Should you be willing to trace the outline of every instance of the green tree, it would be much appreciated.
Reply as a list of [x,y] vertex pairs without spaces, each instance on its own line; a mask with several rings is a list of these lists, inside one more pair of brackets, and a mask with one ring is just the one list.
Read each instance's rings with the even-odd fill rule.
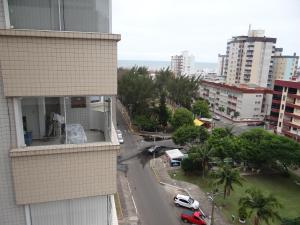
[[243,208],[247,210],[248,217],[250,217],[254,214],[254,220],[253,225],[259,225],[263,221],[267,224],[269,224],[269,221],[281,220],[280,216],[276,210],[277,209],[282,207],[281,205],[276,198],[272,195],[266,196],[260,191],[256,189],[247,189],[245,193],[247,195],[244,197],[240,198],[239,202],[240,208]]
[[183,145],[189,143],[194,143],[199,137],[199,127],[197,127],[193,125],[184,125],[180,127],[173,133],[172,137],[173,143]]
[[288,166],[295,165],[300,165],[300,145],[296,142],[291,139],[273,134],[262,129],[252,129],[248,131],[241,134],[240,137],[242,149],[242,156],[244,160],[248,162],[261,169],[267,169],[274,166],[281,165],[285,172],[288,173]]
[[224,166],[219,167],[219,169],[212,174],[215,179],[215,184],[220,185],[224,185],[223,189],[224,191],[224,198],[225,200],[226,196],[230,196],[230,193],[233,189],[233,184],[236,184],[242,186],[242,180],[243,180],[239,173],[238,169],[234,169],[227,165],[222,165]]
[[151,131],[155,131],[157,127],[158,124],[156,120],[148,116],[144,115],[138,115],[134,117],[133,124],[139,128],[140,130]]
[[155,92],[154,83],[150,77],[147,68],[143,67],[133,67],[132,69],[122,75],[118,81],[118,95],[123,104],[129,109],[131,116],[138,114],[144,114],[149,109],[149,105],[151,101],[153,101],[154,96]]
[[160,125],[163,125],[161,126],[166,127],[170,118],[170,115],[168,109],[166,105],[166,97],[163,93],[160,97],[159,112],[159,121]]
[[193,114],[188,109],[184,108],[179,108],[175,110],[175,112],[171,121],[171,124],[175,130],[180,127],[184,125],[193,125]]
[[218,109],[219,111],[224,112],[225,110],[224,106],[220,106]]
[[200,82],[200,78],[193,76],[178,76],[176,77],[172,77],[172,78],[168,84],[168,89],[169,97],[173,102],[182,107],[184,107],[188,109],[191,109],[191,105],[192,101],[198,97],[198,93]]
[[207,101],[203,100],[198,100],[193,104],[192,108],[192,112],[196,115],[207,118],[210,118],[211,117],[209,111],[209,107]]
[[210,149],[209,148],[207,144],[203,144],[201,145],[193,146],[189,151],[189,158],[190,158],[195,161],[199,161],[201,163],[202,173],[203,179],[205,176],[205,174],[208,169],[208,164],[212,156],[212,150]]
[[202,144],[203,144],[208,140],[209,136],[209,135],[208,131],[205,127],[201,126],[199,128],[199,143]]

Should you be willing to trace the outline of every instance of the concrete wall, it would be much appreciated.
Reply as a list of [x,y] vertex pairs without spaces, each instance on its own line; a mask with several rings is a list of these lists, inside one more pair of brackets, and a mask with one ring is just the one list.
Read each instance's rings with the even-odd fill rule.
[[6,28],[5,27],[5,17],[4,13],[3,0],[0,0],[0,29]]
[[73,96],[96,95],[117,95],[117,41],[120,40],[120,35],[92,33],[68,32],[40,31],[0,30],[0,59],[2,66],[4,81],[4,92],[6,96]]
[[102,195],[112,194],[116,193],[116,159],[119,148],[119,144],[103,143],[92,143],[94,144],[43,146],[29,147],[22,149],[13,149],[10,154],[11,156],[15,195],[17,204],[28,204],[60,200]]
[[[14,125],[13,114],[12,100],[4,97],[3,89],[3,85],[1,71],[1,65],[0,68],[0,225],[25,225],[25,214],[24,207],[15,205],[15,203],[11,170],[11,162],[9,156],[9,152],[12,146],[16,146],[16,141]],[[8,112],[12,115],[10,119]]]

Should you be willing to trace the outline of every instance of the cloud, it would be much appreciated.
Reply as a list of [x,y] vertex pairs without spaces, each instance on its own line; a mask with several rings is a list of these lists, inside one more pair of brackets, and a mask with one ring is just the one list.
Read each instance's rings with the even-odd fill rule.
[[195,55],[197,61],[207,61],[216,62],[218,53],[224,53],[226,48],[226,42],[231,36],[238,35],[242,35],[247,33],[248,25],[252,24],[254,29],[266,29],[266,36],[276,37],[278,41],[278,45],[284,48],[284,53],[291,54],[294,52],[300,53],[299,31],[300,17],[300,0],[253,0],[249,1],[245,0],[153,0],[113,0],[113,32],[122,34],[122,39],[119,43],[119,59],[128,59],[163,60],[169,60],[171,54],[179,53],[183,50],[188,50]]

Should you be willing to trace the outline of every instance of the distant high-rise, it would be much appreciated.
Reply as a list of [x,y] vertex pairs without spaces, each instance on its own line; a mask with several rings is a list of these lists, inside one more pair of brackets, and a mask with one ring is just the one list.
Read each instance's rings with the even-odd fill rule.
[[273,64],[273,76],[272,85],[269,86],[271,87],[275,86],[274,85],[275,80],[291,80],[295,78],[296,76],[297,69],[299,57],[298,55],[297,57],[295,52],[293,55],[282,55],[282,48],[278,49],[277,48],[275,52],[276,54],[272,56]]
[[231,38],[227,43],[226,60],[225,58],[224,74],[226,78],[226,83],[233,85],[247,83],[255,84],[262,87],[267,87],[269,82],[272,77],[271,62],[272,54],[274,53],[275,49],[276,38],[266,37],[264,35],[264,30],[253,30],[249,29],[247,36],[236,36]]
[[177,55],[171,56],[171,70],[173,71],[176,76],[181,75],[191,75],[195,73],[195,57],[192,55],[187,51],[183,51],[181,55]]
[[218,54],[218,64],[217,75],[223,77],[224,75],[224,71],[225,63],[226,55],[224,55]]

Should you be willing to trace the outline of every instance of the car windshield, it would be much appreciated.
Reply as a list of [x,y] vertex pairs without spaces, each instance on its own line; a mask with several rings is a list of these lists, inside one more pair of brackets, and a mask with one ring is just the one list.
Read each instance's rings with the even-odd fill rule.
[[193,204],[194,200],[191,198],[189,198],[188,201],[190,204]]

